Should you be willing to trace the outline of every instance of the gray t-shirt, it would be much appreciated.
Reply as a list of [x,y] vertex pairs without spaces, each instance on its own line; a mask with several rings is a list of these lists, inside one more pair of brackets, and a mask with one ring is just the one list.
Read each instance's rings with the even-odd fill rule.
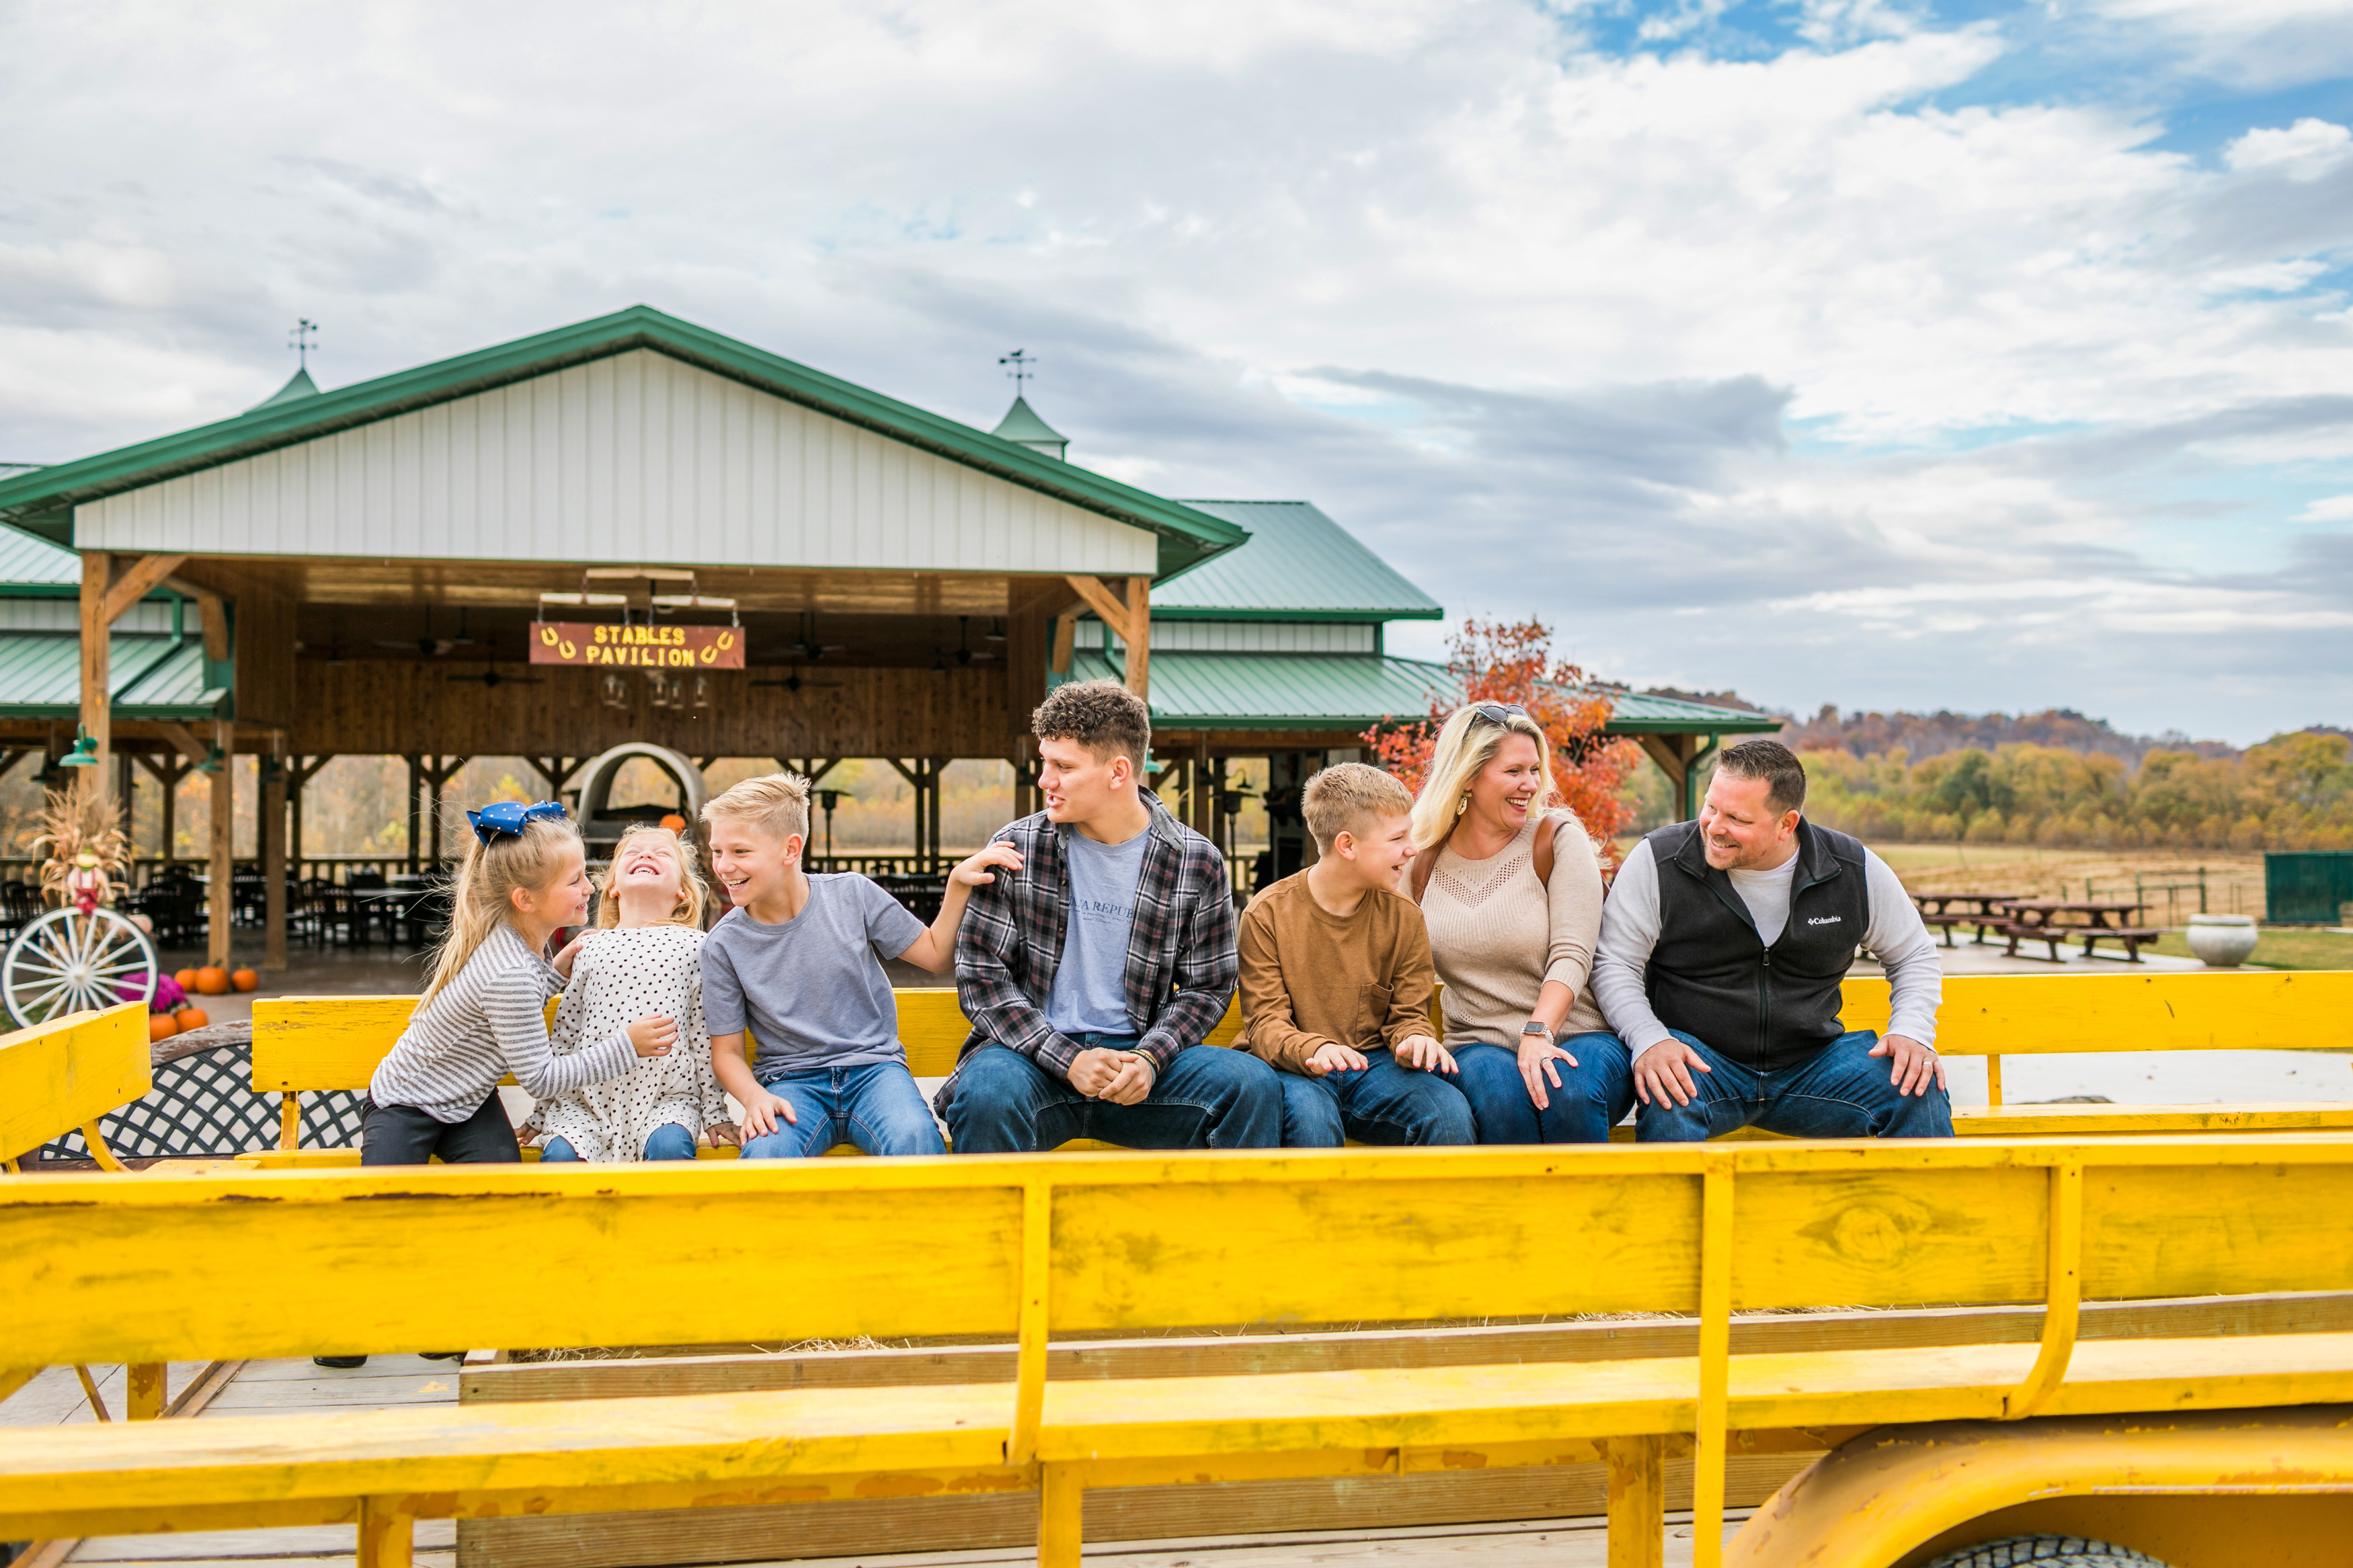
[[704,1026],[713,1037],[750,1028],[758,1044],[754,1077],[764,1083],[789,1072],[904,1062],[892,990],[881,959],[902,954],[925,931],[924,924],[867,877],[848,873],[809,876],[809,900],[797,917],[782,924],[761,923],[740,909],[731,910],[711,930],[701,950]]
[[1138,1032],[1127,1013],[1124,982],[1132,921],[1143,858],[1151,836],[1148,829],[1118,845],[1104,845],[1073,829],[1066,837],[1071,899],[1065,941],[1046,1007],[1047,1024],[1064,1036],[1097,1033],[1125,1037]]

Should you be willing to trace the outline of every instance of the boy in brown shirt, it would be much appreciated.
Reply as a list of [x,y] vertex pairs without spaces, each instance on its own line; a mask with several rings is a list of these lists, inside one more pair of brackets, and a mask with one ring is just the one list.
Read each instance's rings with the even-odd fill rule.
[[1410,795],[1393,776],[1363,763],[1343,763],[1318,772],[1306,784],[1302,811],[1322,857],[1313,867],[1272,885],[1252,900],[1239,923],[1240,994],[1248,1048],[1280,1071],[1285,1145],[1339,1148],[1347,1137],[1377,1145],[1471,1144],[1476,1140],[1469,1102],[1446,1076],[1456,1072],[1454,1060],[1431,1034],[1429,1012],[1436,978],[1421,912],[1396,889],[1400,870],[1414,854],[1409,827]]

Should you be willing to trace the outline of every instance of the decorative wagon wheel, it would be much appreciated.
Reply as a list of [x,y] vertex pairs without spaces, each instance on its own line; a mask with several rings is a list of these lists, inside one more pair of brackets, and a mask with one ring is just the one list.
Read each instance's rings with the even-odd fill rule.
[[86,913],[70,906],[47,912],[26,925],[0,959],[0,996],[15,1026],[26,1027],[76,1011],[99,1009],[132,1000],[152,1004],[160,970],[160,958],[149,936],[129,919],[103,906]]

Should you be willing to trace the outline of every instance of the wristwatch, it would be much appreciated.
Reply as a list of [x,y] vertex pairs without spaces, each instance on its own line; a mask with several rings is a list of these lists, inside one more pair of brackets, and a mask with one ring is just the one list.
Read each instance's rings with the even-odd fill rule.
[[1524,1026],[1521,1033],[1523,1037],[1541,1037],[1548,1044],[1554,1043],[1555,1031],[1532,1016]]

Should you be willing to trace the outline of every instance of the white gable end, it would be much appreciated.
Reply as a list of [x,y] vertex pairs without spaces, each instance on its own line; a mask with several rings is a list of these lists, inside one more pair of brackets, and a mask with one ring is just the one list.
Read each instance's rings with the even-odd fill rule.
[[80,548],[153,552],[1037,573],[1149,574],[1156,565],[1155,535],[650,351],[639,349],[109,497],[75,510],[75,542]]

